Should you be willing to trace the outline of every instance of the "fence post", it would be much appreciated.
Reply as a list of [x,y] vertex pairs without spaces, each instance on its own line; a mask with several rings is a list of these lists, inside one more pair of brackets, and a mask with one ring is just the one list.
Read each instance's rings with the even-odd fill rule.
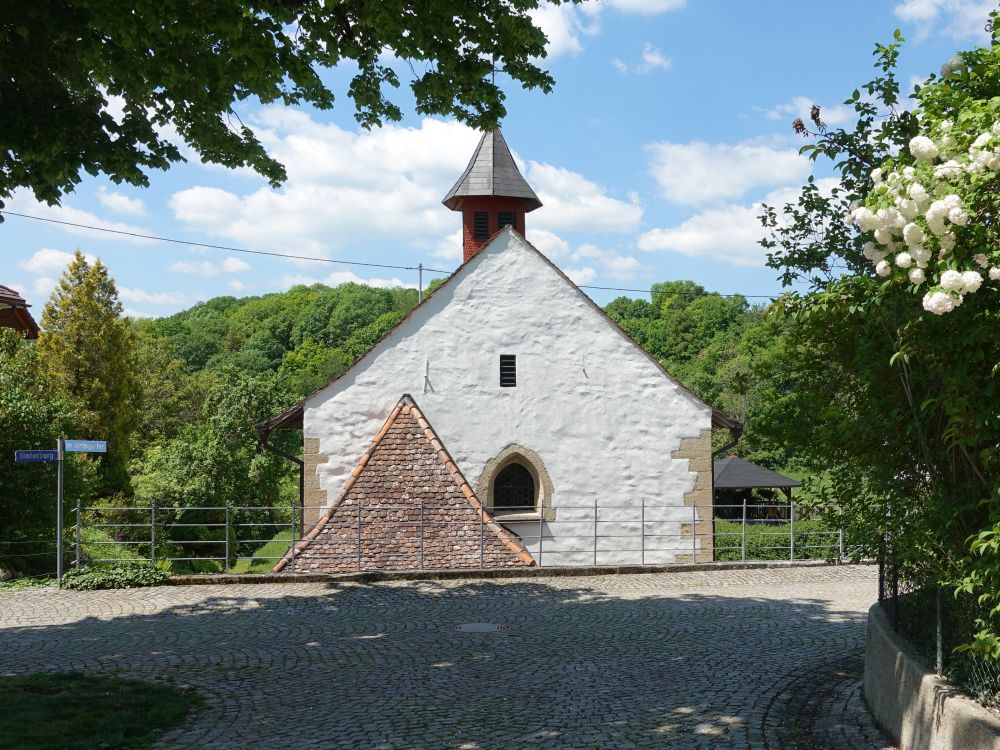
[[[230,509],[228,499],[225,508],[225,550],[224,573],[229,573],[230,548]],[[254,534],[255,538],[258,534]]]
[[943,640],[942,598],[942,590],[939,584],[936,588],[936,671],[939,676],[943,675],[943,663],[944,659]]
[[640,530],[641,546],[641,564],[645,566],[645,502],[644,495],[641,499],[641,526]]
[[544,508],[540,507],[539,510],[538,539],[538,567],[541,567],[542,563],[543,535],[544,531],[543,522]]
[[480,569],[484,568],[484,537],[485,515],[485,511],[481,504],[479,510],[479,518],[480,522],[479,527],[479,538],[480,560]]
[[64,469],[65,440],[59,436],[57,443],[58,460],[57,465],[57,491],[56,514],[56,569],[57,587],[62,589],[63,563],[63,541]]
[[76,527],[75,532],[75,568],[79,569],[81,565],[81,502],[79,497],[76,502],[75,513],[75,523]]
[[795,556],[795,540],[794,536],[795,524],[795,508],[794,503],[790,503],[790,560],[794,562]]
[[[290,553],[291,557],[290,561],[293,574],[296,573],[297,561],[296,551],[298,524],[298,514],[294,512],[294,508],[293,506],[292,520]],[[304,517],[304,504],[300,511]]]
[[362,571],[362,500],[359,496],[357,509],[357,562],[358,570]]
[[692,502],[692,563],[697,563],[697,506],[693,500]]
[[155,565],[156,561],[156,500],[152,499],[150,509],[151,513],[150,536],[150,559],[152,564]]
[[424,552],[424,507],[422,501],[419,507],[419,566],[420,570],[424,570],[425,561]]
[[843,563],[845,558],[844,531],[842,528],[839,531],[839,553],[838,564]]
[[595,495],[594,508],[593,539],[593,563],[596,568],[598,561],[598,501]]
[[742,501],[742,516],[741,539],[741,561],[746,561],[746,536],[747,514],[747,502],[745,496]]

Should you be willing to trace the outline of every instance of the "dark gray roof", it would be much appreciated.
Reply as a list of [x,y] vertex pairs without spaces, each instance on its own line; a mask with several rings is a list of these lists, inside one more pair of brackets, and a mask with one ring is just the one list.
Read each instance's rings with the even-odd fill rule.
[[530,212],[542,206],[541,202],[520,173],[508,148],[501,131],[497,129],[484,134],[464,172],[443,200],[443,204],[453,210],[460,210],[463,197],[469,196],[493,196],[519,198],[525,199],[525,211]]
[[799,482],[737,457],[728,457],[714,462],[714,489],[757,488],[788,488],[802,486]]

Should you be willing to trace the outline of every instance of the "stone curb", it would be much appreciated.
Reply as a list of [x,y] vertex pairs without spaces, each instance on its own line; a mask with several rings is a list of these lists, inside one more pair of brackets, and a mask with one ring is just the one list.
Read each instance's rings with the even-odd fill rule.
[[864,697],[878,725],[899,744],[899,750],[1000,750],[1000,718],[967,696],[945,679],[936,675],[907,639],[894,632],[880,604],[876,603],[870,608],[868,616],[864,678]]
[[262,574],[203,574],[175,575],[165,581],[163,585],[197,585],[330,582],[362,582],[469,579],[478,580],[486,579],[645,574],[672,572],[713,571],[821,567],[837,565],[823,560],[803,560],[799,561],[762,561],[707,563],[684,563],[655,566],[626,565],[614,566],[552,567],[499,569],[464,569],[397,571],[369,571],[357,573],[325,574],[266,573]]

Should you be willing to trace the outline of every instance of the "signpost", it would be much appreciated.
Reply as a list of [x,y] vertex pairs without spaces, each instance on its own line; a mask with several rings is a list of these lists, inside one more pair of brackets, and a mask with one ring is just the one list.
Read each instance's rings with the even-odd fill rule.
[[15,463],[26,463],[57,462],[56,544],[56,570],[57,586],[61,588],[63,568],[63,541],[62,537],[63,523],[64,483],[64,458],[66,452],[107,453],[107,442],[98,440],[65,440],[60,437],[55,450],[15,450]]
[[54,462],[58,460],[58,450],[17,450],[15,453],[15,463],[21,463]]
[[102,453],[107,453],[107,442],[99,440],[64,440],[65,452]]

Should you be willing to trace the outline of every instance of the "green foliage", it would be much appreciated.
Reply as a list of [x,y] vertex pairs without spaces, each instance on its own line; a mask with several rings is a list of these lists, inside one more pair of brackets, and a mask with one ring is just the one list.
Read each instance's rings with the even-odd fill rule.
[[129,439],[138,424],[140,386],[135,371],[135,337],[129,322],[123,318],[116,287],[105,266],[98,260],[91,265],[78,250],[42,311],[42,332],[36,344],[39,364],[50,382],[80,407],[80,426],[88,434],[69,436],[108,440],[108,452],[100,461],[106,487],[111,490],[124,488],[128,483],[123,467],[129,456]]
[[0,677],[0,702],[5,708],[0,714],[0,735],[6,748],[40,750],[139,750],[151,746],[164,731],[180,725],[190,710],[200,705],[203,700],[198,694],[166,685],[157,685],[105,675],[70,673],[33,674]]
[[83,590],[114,589],[153,586],[158,585],[168,578],[168,574],[150,563],[110,563],[71,569],[64,573],[62,583],[65,588]]
[[[722,561],[738,561],[744,559],[743,554],[745,548],[745,560],[791,560],[792,527],[790,523],[747,523],[744,546],[742,524],[737,521],[715,520],[715,559]],[[794,559],[835,559],[839,554],[839,532],[820,520],[805,520],[794,523]]]
[[[795,352],[777,371],[793,379],[797,388],[783,397],[784,427],[772,420],[774,439],[797,447],[802,465],[823,481],[812,488],[830,524],[845,527],[874,556],[884,535],[892,536],[900,564],[916,585],[952,584],[991,606],[1000,604],[1000,557],[992,540],[1000,525],[1000,453],[1000,388],[998,384],[1000,295],[989,286],[944,317],[923,311],[912,287],[876,278],[861,248],[864,238],[842,220],[855,202],[864,203],[873,192],[872,169],[889,164],[911,165],[914,161],[907,144],[919,125],[933,131],[945,119],[976,126],[998,119],[1000,95],[1000,45],[963,53],[964,69],[939,80],[932,76],[918,94],[918,106],[911,111],[899,108],[899,86],[894,71],[901,39],[898,35],[894,43],[876,47],[877,77],[848,100],[859,116],[854,130],[818,131],[804,152],[833,160],[841,186],[825,196],[811,180],[796,203],[763,213],[771,264],[787,283],[806,283],[810,292],[788,295],[772,307]],[[982,182],[980,197],[971,201],[969,226],[957,231],[956,256],[998,246],[996,220],[997,176]],[[997,609],[982,622],[982,645],[997,631]]]
[[49,578],[17,578],[7,581],[0,581],[0,591],[15,591],[32,590],[44,588],[49,588],[55,586],[54,580]]
[[[73,433],[80,424],[78,408],[68,398],[55,390],[39,366],[34,346],[20,339],[11,329],[0,328],[0,456],[4,457],[0,462],[0,568],[22,572],[41,572],[54,569],[54,531],[56,483],[55,463],[14,464],[13,451],[20,449],[55,449],[58,436]],[[66,459],[66,497],[90,498],[94,480],[93,465],[75,455]]]
[[482,130],[495,127],[505,114],[502,91],[493,79],[497,70],[521,86],[549,91],[554,80],[535,63],[545,55],[545,37],[528,15],[538,2],[489,0],[473,3],[410,2],[347,3],[217,0],[208,6],[188,0],[141,0],[126,13],[112,0],[67,0],[58,4],[34,3],[6,6],[0,14],[0,68],[7,72],[0,81],[0,207],[17,187],[29,187],[39,200],[54,203],[80,181],[82,172],[106,175],[116,182],[147,186],[149,169],[163,169],[184,158],[176,141],[179,136],[203,160],[231,167],[250,166],[276,185],[286,178],[284,168],[268,154],[252,130],[241,122],[236,108],[246,100],[331,109],[335,96],[320,73],[326,68],[357,69],[347,88],[359,121],[365,128],[401,118],[403,112],[385,94],[401,85],[396,70],[384,63],[387,52],[401,61],[410,75],[417,113],[451,116]]

